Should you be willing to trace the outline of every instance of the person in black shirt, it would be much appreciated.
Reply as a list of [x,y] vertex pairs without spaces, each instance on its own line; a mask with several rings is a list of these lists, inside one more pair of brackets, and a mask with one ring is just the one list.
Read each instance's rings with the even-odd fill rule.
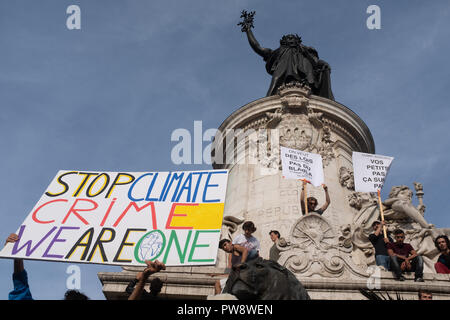
[[394,241],[388,234],[388,238],[384,237],[382,229],[386,222],[374,221],[372,226],[374,233],[369,235],[369,239],[375,249],[375,259],[377,266],[383,266],[386,270],[386,271],[390,269],[390,259],[387,250],[386,244]]

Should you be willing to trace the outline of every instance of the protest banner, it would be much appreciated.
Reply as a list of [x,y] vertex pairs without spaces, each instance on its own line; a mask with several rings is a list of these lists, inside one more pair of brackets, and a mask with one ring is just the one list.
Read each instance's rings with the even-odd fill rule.
[[358,192],[376,192],[382,189],[391,164],[394,158],[393,157],[371,154],[357,152],[353,152],[352,157],[354,173],[355,191]]
[[[354,173],[354,183],[356,192],[377,192],[379,208],[382,222],[384,220],[384,215],[380,192],[383,186],[392,162],[394,158],[393,157],[371,154],[357,152],[353,152],[352,158]],[[387,238],[386,226],[383,226],[384,237]]]
[[45,192],[17,231],[20,239],[14,243],[8,243],[0,252],[0,257],[58,261],[74,263],[91,263],[117,265],[143,265],[145,260],[159,260],[169,266],[184,265],[206,265],[215,264],[220,236],[228,174],[228,170],[210,170],[208,171],[160,172],[109,172],[59,171]]
[[281,147],[282,174],[287,179],[306,180],[316,187],[321,185],[324,181],[324,175],[323,171],[322,158],[319,154],[315,154],[285,147]]

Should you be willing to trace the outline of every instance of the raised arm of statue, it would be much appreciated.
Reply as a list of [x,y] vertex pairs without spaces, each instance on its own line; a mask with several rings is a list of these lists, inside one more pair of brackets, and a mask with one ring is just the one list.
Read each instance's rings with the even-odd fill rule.
[[237,24],[241,27],[241,31],[246,33],[247,35],[248,40],[251,47],[256,53],[264,58],[265,58],[273,51],[270,49],[261,47],[259,43],[256,39],[251,30],[252,27],[253,29],[253,24],[254,16],[255,12],[253,11],[249,13],[248,12],[244,10],[241,15],[242,19],[244,20]]

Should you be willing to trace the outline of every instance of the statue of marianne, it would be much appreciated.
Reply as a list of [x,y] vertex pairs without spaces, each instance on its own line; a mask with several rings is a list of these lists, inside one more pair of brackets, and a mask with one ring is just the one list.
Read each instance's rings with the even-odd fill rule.
[[312,94],[335,100],[331,89],[331,83],[330,76],[331,70],[329,65],[324,61],[319,59],[317,51],[312,47],[303,46],[300,36],[291,34],[284,35],[280,41],[280,47],[275,50],[261,47],[251,31],[253,27],[254,11],[249,13],[244,10],[241,16],[244,19],[237,25],[241,26],[241,31],[246,33],[250,45],[253,50],[265,60],[266,64],[266,70],[273,77],[268,91],[266,96],[276,95],[279,87],[290,82],[297,82],[308,85],[311,88]]

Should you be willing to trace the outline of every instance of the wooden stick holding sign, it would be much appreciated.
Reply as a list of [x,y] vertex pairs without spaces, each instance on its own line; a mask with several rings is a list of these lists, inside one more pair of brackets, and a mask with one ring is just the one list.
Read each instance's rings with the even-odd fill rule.
[[308,181],[305,179],[300,180],[303,181],[302,190],[303,199],[300,199],[304,201],[305,215],[309,214],[308,213],[307,196],[307,191],[306,189]]
[[384,218],[383,205],[381,199],[380,190],[377,190],[378,197],[379,207],[381,218],[383,229],[384,238],[387,238],[387,232],[386,227],[384,223],[385,219]]
[[378,196],[379,209],[381,217],[381,221],[383,222],[383,233],[385,238],[387,238],[386,226],[384,224],[384,215],[380,192],[384,184],[391,165],[394,158],[389,156],[371,154],[356,152],[352,152],[352,158],[354,173],[354,184],[356,192],[377,192]]

